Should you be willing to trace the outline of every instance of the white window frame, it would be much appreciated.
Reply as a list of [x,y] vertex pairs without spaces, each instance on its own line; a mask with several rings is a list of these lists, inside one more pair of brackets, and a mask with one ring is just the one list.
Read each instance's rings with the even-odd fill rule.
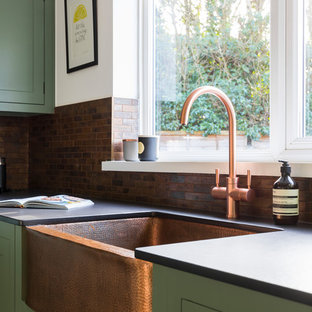
[[[286,43],[286,89],[286,118],[288,127],[286,127],[286,149],[296,149],[302,145],[302,127],[304,126],[302,123],[302,114],[303,94],[299,91],[303,91],[303,69],[301,65],[303,64],[303,51],[302,47],[303,43],[303,39],[298,36],[299,30],[303,31],[303,27],[300,27],[302,23],[299,23],[300,16],[303,21],[303,14],[299,15],[303,12],[303,1],[299,0],[295,6],[294,1],[288,1],[286,9],[286,14],[288,22],[286,25],[286,33],[288,33],[288,39]],[[294,103],[298,103],[298,105],[294,105]]]
[[[301,135],[302,119],[298,117],[303,106],[297,104],[304,99],[299,97],[299,91],[303,87],[297,79],[304,76],[295,70],[300,61],[298,56],[304,57],[303,52],[294,49],[300,40],[296,35],[295,28],[301,18],[299,14],[300,10],[294,9],[296,2],[304,0],[271,0],[271,46],[270,115],[271,120],[270,129],[271,150],[265,153],[243,151],[243,153],[238,153],[237,174],[244,175],[247,169],[251,169],[252,175],[269,176],[278,176],[280,172],[280,164],[275,161],[281,159],[286,159],[292,162],[292,175],[296,177],[312,177],[311,155],[312,143],[307,139],[303,139]],[[154,118],[153,88],[154,74],[150,69],[154,62],[153,44],[154,40],[153,19],[153,0],[138,0],[140,17],[139,25],[139,60],[139,68],[140,76],[139,89],[141,109],[140,130],[142,134],[154,134]],[[222,174],[226,174],[228,170],[228,152],[221,153],[214,151],[209,155],[173,155],[162,158],[156,162],[146,162],[102,161],[102,171],[167,172],[214,173],[215,168],[219,168]],[[298,88],[294,91],[293,85]]]
[[[271,0],[271,61],[270,98],[270,151],[237,151],[237,161],[268,162],[275,162],[279,159],[284,158],[292,162],[312,162],[310,154],[312,147],[312,138],[302,138],[302,107],[303,73],[298,72],[299,65],[303,62],[304,58],[302,46],[302,38],[298,38],[298,21],[303,20],[303,0]],[[154,96],[153,92],[154,74],[153,70],[154,58],[154,27],[154,0],[141,0],[141,41],[142,56],[141,73],[141,93],[140,97],[141,109],[141,123],[140,134],[154,134]],[[160,155],[160,161],[228,161],[228,151],[214,151],[208,154],[192,153],[168,153]]]
[[[304,0],[285,0],[285,7],[285,63],[285,97],[285,123],[283,129],[285,129],[285,145],[278,156],[292,161],[303,162],[312,162],[311,154],[312,146],[312,137],[303,137],[304,129],[304,117],[305,97],[304,72],[305,52],[303,48],[304,41],[303,30],[304,24],[299,22],[304,20]],[[275,133],[278,133],[278,129],[275,127]],[[297,35],[301,32],[302,36]],[[279,107],[282,107],[282,102]]]
[[140,132],[149,135],[154,135],[155,131],[155,123],[154,114],[155,110],[154,105],[154,70],[153,70],[154,60],[154,0],[139,0],[140,15],[139,36],[139,53],[141,54],[139,58],[141,61],[139,64],[139,93],[141,110],[140,108]]

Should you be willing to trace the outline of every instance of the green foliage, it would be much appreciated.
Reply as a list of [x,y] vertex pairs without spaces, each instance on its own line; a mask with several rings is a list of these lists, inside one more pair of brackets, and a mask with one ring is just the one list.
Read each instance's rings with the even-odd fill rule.
[[305,128],[306,132],[305,135],[308,136],[312,136],[312,84],[312,43],[310,40],[306,46],[306,74],[305,72],[306,78],[306,82],[305,80],[306,86],[305,85],[306,90],[306,97],[305,118]]
[[[190,133],[197,131],[203,131],[205,136],[212,134],[218,134],[228,128],[228,118],[224,108],[217,98],[210,96],[200,96],[192,108],[188,125],[181,128],[179,120],[184,101],[189,93],[194,89],[203,85],[213,85],[224,91],[232,101],[237,115],[237,129],[244,132],[250,139],[259,139],[261,135],[269,135],[269,87],[270,83],[269,27],[269,15],[263,13],[263,4],[265,0],[251,0],[248,14],[242,15],[235,11],[240,1],[236,0],[179,0],[158,0],[159,5],[156,14],[157,31],[156,66],[156,81],[166,82],[173,78],[167,75],[168,68],[174,63],[175,71],[175,82],[174,98],[157,93],[156,100],[157,130],[168,131],[176,131],[182,129]],[[162,48],[167,43],[171,44],[172,48],[164,53]],[[171,15],[171,27],[168,27],[167,17]],[[175,53],[175,59],[171,58]]]

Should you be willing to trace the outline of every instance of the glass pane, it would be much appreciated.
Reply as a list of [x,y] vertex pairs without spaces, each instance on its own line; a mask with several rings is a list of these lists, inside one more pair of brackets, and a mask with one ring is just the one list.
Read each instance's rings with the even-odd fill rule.
[[269,145],[269,123],[270,47],[269,43],[270,39],[270,0],[155,0],[155,108],[156,132],[161,135],[161,151],[194,151],[212,149],[228,149],[228,118],[222,103],[216,98],[212,96],[202,96],[193,104],[188,125],[181,127],[179,120],[184,101],[189,93],[196,88],[203,85],[213,85],[224,91],[231,100],[235,108],[237,116],[237,128],[238,132],[237,143],[239,149],[267,149]]
[[304,19],[305,23],[304,32],[305,56],[305,136],[312,136],[312,35],[312,1],[306,0],[304,4]]

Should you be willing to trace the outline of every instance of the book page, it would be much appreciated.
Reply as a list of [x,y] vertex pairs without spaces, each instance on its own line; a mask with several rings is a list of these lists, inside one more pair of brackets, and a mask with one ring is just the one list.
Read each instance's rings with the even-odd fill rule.
[[83,207],[95,204],[90,200],[84,199],[67,195],[54,195],[56,196],[45,197],[41,197],[37,199],[30,200],[25,203],[25,207],[30,208],[45,208],[64,209],[68,209],[76,207]]
[[15,199],[11,199],[0,201],[0,207],[16,207],[23,208],[26,202],[27,202],[30,200],[40,200],[40,199],[45,197],[45,195],[40,195],[42,196],[37,196],[25,198]]

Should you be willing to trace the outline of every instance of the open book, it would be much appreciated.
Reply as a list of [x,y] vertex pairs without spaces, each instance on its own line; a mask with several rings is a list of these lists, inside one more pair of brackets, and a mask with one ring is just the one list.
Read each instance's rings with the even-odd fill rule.
[[66,195],[56,195],[51,197],[45,196],[38,196],[20,199],[12,199],[0,201],[0,207],[7,208],[13,207],[16,208],[36,208],[59,209],[69,209],[82,207],[91,206],[95,204],[90,200]]

